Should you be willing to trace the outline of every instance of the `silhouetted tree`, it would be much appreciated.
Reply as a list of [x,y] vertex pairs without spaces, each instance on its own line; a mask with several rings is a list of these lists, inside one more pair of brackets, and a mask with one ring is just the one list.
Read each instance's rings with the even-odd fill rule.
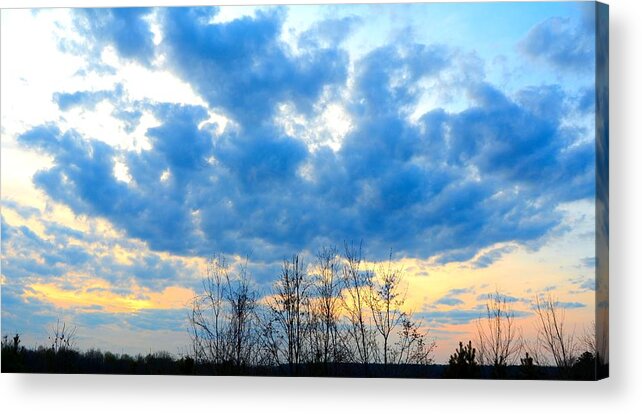
[[489,365],[493,367],[492,376],[498,378],[502,378],[506,376],[506,367],[515,363],[521,349],[521,342],[514,325],[514,313],[510,305],[507,300],[506,296],[497,291],[488,295],[485,315],[477,320],[476,323],[478,338],[479,360],[482,365]]
[[297,375],[300,363],[304,362],[304,343],[308,328],[309,306],[310,300],[309,296],[310,282],[307,278],[307,274],[299,255],[294,255],[292,260],[284,260],[280,278],[275,282],[273,295],[268,300],[271,318],[269,322],[271,329],[275,329],[284,341],[284,358],[293,373]]
[[17,354],[21,349],[22,348],[20,344],[21,342],[20,336],[17,332],[9,341],[9,339],[8,335],[4,335],[2,338],[2,349],[5,349]]
[[535,299],[535,311],[537,319],[537,325],[538,333],[537,342],[540,347],[552,357],[555,364],[559,369],[560,373],[563,377],[567,376],[575,360],[575,356],[577,349],[577,344],[574,332],[569,332],[565,322],[565,311],[549,294],[546,298],[542,299],[538,295]]
[[48,338],[50,342],[50,349],[55,353],[63,352],[74,348],[76,343],[76,326],[68,327],[66,322],[61,322],[59,318],[55,325],[50,328],[50,333]]
[[596,359],[593,353],[586,351],[580,355],[575,362],[572,367],[572,378],[578,380],[595,380],[597,375],[597,370]]
[[420,325],[412,320],[409,315],[404,315],[401,322],[401,328],[398,333],[398,340],[395,348],[392,353],[392,360],[397,364],[416,364],[427,365],[433,363],[433,352],[436,346],[435,341],[428,339],[427,334],[420,332]]
[[340,262],[337,249],[333,247],[324,247],[317,253],[316,262],[316,269],[317,273],[314,278],[314,283],[313,287],[316,297],[313,308],[313,313],[318,324],[317,334],[320,359],[326,365],[332,361],[341,361],[343,357],[342,344],[338,328],[340,315],[341,297]]
[[284,339],[283,335],[279,332],[276,318],[268,304],[268,308],[260,315],[260,321],[259,334],[257,338],[259,350],[257,364],[268,366],[274,366],[280,364],[281,360],[282,346]]
[[394,330],[406,319],[406,315],[402,309],[405,299],[405,294],[402,290],[401,284],[402,280],[402,274],[400,270],[392,267],[392,258],[391,255],[386,267],[382,266],[376,274],[370,281],[370,290],[366,296],[366,300],[370,308],[372,315],[372,320],[377,333],[381,336],[383,361],[384,366],[388,366],[390,350],[390,337]]
[[226,358],[227,352],[225,344],[226,319],[225,310],[225,290],[229,276],[229,267],[224,256],[218,255],[208,260],[206,277],[202,283],[204,292],[193,299],[191,314],[189,318],[193,352],[196,360],[207,360],[216,364],[222,364]]
[[20,335],[17,333],[12,337],[10,339],[8,335],[3,335],[1,343],[1,356],[2,372],[20,372],[24,370],[24,360],[25,348],[21,344]]
[[257,345],[256,336],[256,311],[258,295],[252,287],[245,263],[233,272],[223,256],[216,256],[208,262],[207,276],[203,282],[203,292],[195,297],[192,302],[192,308],[189,318],[192,343],[192,352],[196,361],[210,362],[217,366],[226,365],[235,367],[237,372],[242,367],[254,363],[254,351]]
[[342,274],[343,290],[341,295],[343,307],[347,315],[348,323],[347,331],[354,348],[355,362],[363,364],[366,372],[376,350],[375,343],[375,332],[368,315],[369,311],[368,307],[369,297],[372,291],[372,279],[373,275],[371,271],[362,269],[362,245],[356,246],[345,243],[344,250],[344,264],[342,268]]
[[534,379],[539,378],[539,370],[532,356],[531,357],[527,351],[524,358],[520,358],[520,369],[519,374],[521,379]]
[[459,342],[459,348],[455,350],[455,353],[450,356],[448,365],[445,372],[445,377],[450,378],[480,378],[480,368],[476,360],[476,349],[472,347],[472,343],[470,340],[465,347],[462,342]]
[[231,357],[236,367],[240,367],[249,364],[253,362],[253,351],[256,346],[254,331],[255,320],[256,316],[255,312],[257,303],[257,293],[252,289],[250,279],[248,278],[246,266],[243,266],[239,273],[239,277],[235,279],[227,278],[226,299],[229,305],[230,312],[228,340],[231,346]]
[[598,342],[598,332],[596,324],[594,320],[585,330],[580,340],[583,347],[594,356],[597,370],[600,377],[604,377],[608,375],[608,368],[604,357],[607,355],[608,339],[608,329],[599,330],[603,337]]

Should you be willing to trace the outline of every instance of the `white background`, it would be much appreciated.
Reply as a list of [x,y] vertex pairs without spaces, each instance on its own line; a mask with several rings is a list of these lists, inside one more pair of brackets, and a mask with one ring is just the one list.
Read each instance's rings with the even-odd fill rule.
[[[0,406],[3,412],[101,413],[142,411],[146,413],[251,412],[345,412],[363,413],[380,412],[407,413],[439,412],[450,413],[557,413],[633,413],[642,410],[642,282],[641,192],[642,188],[642,108],[639,97],[642,93],[642,13],[640,0],[610,0],[610,175],[610,249],[610,281],[611,327],[610,362],[611,378],[597,383],[490,381],[354,379],[182,377],[155,377],[80,375],[0,375]],[[0,0],[1,7],[82,6],[180,5],[179,1],[143,0],[128,1]],[[260,1],[228,0],[216,4],[262,3]],[[187,4],[213,4],[209,1],[190,0]]]

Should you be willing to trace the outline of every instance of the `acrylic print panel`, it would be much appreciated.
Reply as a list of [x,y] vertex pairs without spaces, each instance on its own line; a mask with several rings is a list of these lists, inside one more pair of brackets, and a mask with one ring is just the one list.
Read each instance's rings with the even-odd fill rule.
[[468,3],[56,9],[5,9],[1,11],[2,197],[2,372],[549,379],[584,380],[608,376],[608,6],[592,2],[514,3]]

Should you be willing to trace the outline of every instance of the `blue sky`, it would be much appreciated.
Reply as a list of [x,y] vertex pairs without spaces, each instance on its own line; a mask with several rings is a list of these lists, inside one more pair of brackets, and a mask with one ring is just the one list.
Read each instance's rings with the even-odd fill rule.
[[[486,3],[476,4],[353,5],[211,8],[2,10],[2,332],[25,329],[34,341],[42,336],[41,326],[62,315],[85,328],[85,344],[99,344],[117,330],[125,329],[121,348],[134,350],[148,347],[142,339],[162,337],[177,347],[186,340],[181,323],[190,289],[198,289],[204,259],[217,252],[248,261],[260,288],[267,289],[283,257],[299,251],[310,255],[323,245],[363,239],[370,260],[385,260],[392,249],[394,260],[420,263],[430,272],[447,274],[432,298],[416,302],[426,316],[440,319],[437,329],[469,322],[477,312],[469,300],[447,293],[475,279],[474,292],[489,284],[484,275],[538,262],[555,269],[539,288],[555,283],[565,303],[584,312],[576,321],[586,323],[592,309],[590,284],[594,244],[591,223],[594,218],[594,33],[590,3]],[[515,280],[492,280],[513,290]],[[570,246],[563,258],[556,252],[560,245]],[[34,47],[20,45],[28,32]],[[458,268],[470,269],[458,280]],[[430,284],[417,275],[414,283]]]

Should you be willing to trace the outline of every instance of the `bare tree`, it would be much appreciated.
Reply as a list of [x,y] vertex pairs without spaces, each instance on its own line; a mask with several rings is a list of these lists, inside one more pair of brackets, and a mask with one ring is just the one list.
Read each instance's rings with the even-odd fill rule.
[[284,260],[280,277],[275,284],[274,293],[268,304],[271,316],[269,323],[272,329],[278,329],[284,339],[284,350],[285,358],[292,372],[297,373],[299,364],[303,362],[304,352],[304,342],[308,327],[307,323],[309,304],[309,289],[310,285],[302,262],[298,254],[290,260]]
[[319,350],[321,354],[321,360],[326,364],[332,361],[337,361],[340,357],[340,341],[338,327],[340,314],[341,282],[339,273],[340,269],[340,263],[337,249],[333,247],[324,247],[317,253],[316,262],[318,273],[315,278],[314,288],[317,300],[316,299],[313,314],[318,316],[319,328]]
[[203,282],[203,292],[192,300],[192,308],[189,318],[192,343],[192,351],[196,360],[211,362],[217,365],[224,364],[231,364],[238,368],[250,363],[252,358],[252,352],[256,345],[254,336],[256,315],[255,313],[258,295],[251,285],[247,272],[247,265],[242,265],[237,271],[232,271],[224,257],[216,256],[208,262],[207,276]]
[[565,311],[550,294],[544,300],[538,295],[535,299],[535,311],[537,318],[537,343],[554,361],[556,366],[561,370],[562,375],[566,375],[575,361],[577,350],[577,343],[574,331],[569,332],[565,320]]
[[391,254],[386,266],[382,266],[376,274],[370,285],[371,290],[366,297],[372,314],[372,318],[375,329],[381,337],[383,349],[382,353],[384,366],[388,366],[390,350],[390,337],[394,330],[399,326],[406,316],[402,308],[405,301],[405,292],[402,292],[402,273],[399,269],[392,267],[392,256]]
[[213,363],[216,368],[254,366],[275,366],[287,363],[291,374],[297,375],[304,364],[323,363],[327,369],[333,364],[345,362],[361,363],[366,371],[372,362],[383,362],[384,366],[391,364],[424,364],[432,362],[432,353],[435,346],[420,329],[420,325],[411,320],[411,315],[404,311],[405,293],[402,288],[402,271],[394,267],[391,259],[375,272],[365,267],[361,247],[346,243],[343,258],[335,248],[323,248],[318,252],[313,266],[307,267],[298,254],[283,261],[279,278],[275,281],[271,294],[260,301],[250,282],[245,266],[230,266],[222,255],[209,260],[207,274],[203,282],[203,291],[193,299],[192,308],[189,318],[193,357],[198,362]]
[[398,334],[398,339],[395,349],[392,350],[392,358],[395,364],[416,364],[427,365],[432,363],[434,359],[433,355],[436,344],[434,340],[429,339],[427,334],[420,331],[420,324],[412,320],[411,316],[406,314],[401,321],[401,328]]
[[193,352],[196,360],[207,360],[216,364],[220,364],[224,362],[227,352],[225,348],[225,292],[226,282],[229,278],[229,267],[224,256],[218,255],[209,260],[207,266],[207,274],[202,283],[203,287],[203,293],[195,297],[192,302],[192,310],[189,318]]
[[362,363],[367,371],[369,362],[373,359],[373,355],[376,351],[374,333],[368,315],[368,296],[371,292],[372,279],[373,275],[371,271],[362,269],[362,244],[358,248],[351,244],[346,243],[344,255],[345,262],[342,268],[342,303],[348,319],[348,333],[352,340],[355,350],[356,362]]
[[225,296],[230,308],[228,339],[230,346],[231,358],[237,368],[251,362],[253,349],[256,345],[253,339],[253,332],[257,299],[257,294],[251,287],[250,281],[247,274],[247,267],[245,264],[241,269],[237,278],[233,280],[229,277],[226,279],[227,287]]
[[482,365],[491,365],[495,368],[493,372],[495,376],[504,376],[506,366],[516,363],[517,358],[520,354],[522,346],[520,338],[514,324],[514,313],[506,297],[498,291],[488,295],[485,315],[476,321],[478,340],[479,359]]
[[49,334],[50,348],[56,353],[68,350],[72,350],[76,344],[76,326],[68,327],[65,321],[61,323],[60,319],[57,319],[56,324],[49,329]]
[[259,317],[260,322],[259,327],[259,334],[257,339],[258,343],[257,363],[260,365],[273,366],[279,365],[281,360],[282,346],[284,339],[283,335],[279,331],[277,322],[272,310],[269,306]]

